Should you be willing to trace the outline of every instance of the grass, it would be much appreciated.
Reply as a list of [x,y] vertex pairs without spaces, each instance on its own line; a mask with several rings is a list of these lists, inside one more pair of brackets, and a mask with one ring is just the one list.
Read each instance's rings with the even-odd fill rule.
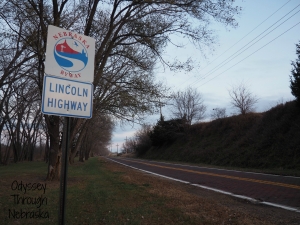
[[[151,193],[147,189],[152,188],[149,183],[136,184],[124,181],[120,178],[125,175],[123,172],[107,170],[105,161],[92,158],[84,163],[79,163],[74,166],[69,167],[67,192],[66,215],[66,224],[171,224],[179,224],[183,223],[194,224],[198,223],[182,213],[179,208],[171,206],[167,207],[168,198]],[[46,182],[43,180],[47,166],[42,162],[24,162],[0,167],[0,209],[0,217],[4,224],[58,224],[59,188],[59,182]],[[40,183],[46,185],[46,193],[42,196],[47,198],[47,204],[44,203],[40,208],[45,214],[49,213],[49,218],[23,218],[15,219],[9,212],[9,210],[38,211],[37,205],[27,204],[16,204],[13,197],[10,195],[17,194],[20,196],[34,198],[39,197],[42,193],[36,190],[32,191],[27,190],[26,194],[16,190],[12,190],[11,185],[16,180],[19,184]]]
[[[76,163],[69,167],[67,188],[66,219],[65,224],[71,225],[126,224],[134,225],[139,224],[163,224],[195,224],[199,225],[222,224],[239,224],[247,225],[260,224],[264,225],[279,224],[291,224],[295,221],[300,221],[300,216],[296,213],[291,213],[284,210],[276,209],[263,206],[253,205],[243,201],[238,201],[227,196],[210,192],[191,186],[159,178],[130,169],[102,158],[91,158],[83,163]],[[0,223],[5,225],[50,224],[58,224],[59,194],[59,182],[45,182],[47,165],[42,162],[24,162],[0,167]],[[40,210],[49,214],[49,218],[9,218],[9,210],[36,211]],[[12,195],[17,194],[23,197],[28,197],[36,198],[40,196],[47,198],[47,204],[42,204],[39,209],[35,204],[16,204]],[[40,183],[46,186],[45,194],[37,190],[27,190],[26,194],[14,189],[15,182],[26,184]]]
[[[0,169],[0,209],[2,209],[0,212],[0,218],[3,224],[37,224],[37,219],[14,219],[14,210],[19,211],[21,210],[31,212],[31,211],[35,212],[40,210],[43,212],[43,216],[47,216],[46,213],[49,214],[49,218],[43,219],[38,219],[39,224],[52,224],[56,222],[56,218],[54,217],[58,215],[57,209],[58,205],[57,206],[59,191],[58,187],[59,187],[58,183],[47,183],[42,179],[46,177],[45,172],[47,169],[47,164],[40,162],[22,162],[24,163],[13,164],[6,166],[1,166]],[[19,186],[29,184],[33,184],[35,183],[46,184],[46,188],[45,195],[43,191],[35,190],[27,190],[25,194],[24,188],[21,190],[12,190],[17,188],[15,184]],[[20,197],[25,197],[34,199],[39,197],[46,198],[43,203],[38,209],[39,204],[30,204],[26,199],[23,205],[21,200],[18,204],[15,199]],[[20,195],[17,197],[11,196],[13,195]]]

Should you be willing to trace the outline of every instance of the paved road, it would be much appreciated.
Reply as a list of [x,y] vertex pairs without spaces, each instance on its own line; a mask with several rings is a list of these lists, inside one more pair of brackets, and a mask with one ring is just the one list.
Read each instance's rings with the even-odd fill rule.
[[280,176],[246,172],[209,168],[176,164],[144,160],[123,158],[120,157],[108,158],[122,164],[152,173],[178,180],[196,186],[209,189],[238,197],[260,202],[263,204],[272,205],[288,209],[294,211],[300,212],[300,177]]

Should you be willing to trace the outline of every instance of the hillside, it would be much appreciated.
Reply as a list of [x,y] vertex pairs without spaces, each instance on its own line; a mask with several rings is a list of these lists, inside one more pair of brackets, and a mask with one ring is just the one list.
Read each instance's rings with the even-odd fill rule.
[[164,145],[160,147],[152,147],[142,157],[153,159],[173,160],[178,161],[201,163],[223,166],[254,168],[291,169],[300,170],[300,108],[296,107],[296,103],[292,101],[277,106],[263,113],[254,113],[229,117],[223,119],[219,119],[209,122],[192,125],[189,130],[183,135],[179,136],[172,144]]

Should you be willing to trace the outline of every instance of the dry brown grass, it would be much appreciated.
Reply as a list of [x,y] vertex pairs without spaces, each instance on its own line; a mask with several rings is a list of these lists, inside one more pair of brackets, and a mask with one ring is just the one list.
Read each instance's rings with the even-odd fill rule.
[[[66,224],[75,225],[124,224],[133,225],[137,224],[162,225],[193,224],[197,225],[222,224],[237,224],[244,225],[260,224],[264,225],[271,224],[299,224],[300,214],[265,206],[254,204],[192,186],[161,178],[134,170],[109,161],[103,158],[93,158],[84,163],[79,163],[69,167],[67,195],[67,207]],[[14,164],[0,168],[0,224],[57,224],[59,197],[59,182],[45,182],[46,164],[38,162]],[[48,200],[47,205],[42,205],[43,210],[49,212],[50,219],[8,218],[8,209],[17,209],[36,210],[36,205],[16,205],[10,195],[17,193],[10,188],[14,179],[26,183],[47,183],[46,196]],[[26,197],[37,197],[38,191],[27,192]]]
[[[121,178],[124,182],[146,187],[148,192],[161,198],[166,199],[166,207],[173,208],[179,208],[183,214],[202,224],[238,224],[249,225],[260,224],[264,225],[285,224],[300,224],[300,213],[291,212],[286,210],[254,204],[247,201],[237,199],[217,193],[216,193],[199,188],[158,177],[135,170],[123,166],[110,161],[106,161],[105,165],[107,169],[116,172],[122,172]],[[205,221],[204,223],[200,221]]]

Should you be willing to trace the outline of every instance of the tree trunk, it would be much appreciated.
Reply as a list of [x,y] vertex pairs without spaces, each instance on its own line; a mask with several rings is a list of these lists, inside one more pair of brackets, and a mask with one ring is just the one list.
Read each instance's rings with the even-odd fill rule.
[[6,166],[8,163],[8,161],[10,157],[10,151],[12,148],[12,144],[11,140],[7,143],[6,148],[3,164],[4,163]]
[[[2,163],[2,149],[1,136],[0,137],[0,166]],[[1,133],[0,132],[0,134],[1,134]]]
[[[2,138],[2,133],[4,125],[4,123],[1,123],[0,126],[0,165],[3,164],[2,153],[2,139],[1,136]],[[4,121],[3,117],[2,119],[1,117],[2,121]]]
[[49,143],[49,136],[46,132],[46,141],[45,145],[44,160],[47,164],[49,161],[50,148]]
[[[83,119],[79,118],[75,119],[73,118],[71,121],[70,138],[70,143],[73,143],[76,135],[78,132],[81,125],[82,127],[81,129],[83,130],[86,125]],[[77,142],[76,140],[76,145],[74,148],[72,144],[69,145],[71,146],[68,153],[69,159],[69,164],[73,164],[74,162],[74,158],[77,156],[78,150],[80,148],[76,147],[79,142],[81,143],[81,140],[82,138],[80,134],[82,132],[79,132],[79,136]]]
[[84,162],[84,152],[82,148],[80,150],[79,158],[79,162]]
[[60,178],[61,158],[61,149],[59,145],[60,141],[59,136],[59,117],[57,116],[49,116],[45,115],[45,119],[47,123],[50,139],[50,152],[49,157],[48,172],[46,180],[50,181],[55,180],[59,180]]
[[74,162],[74,158],[76,157],[77,153],[76,148],[71,148],[69,156],[69,164],[73,164]]
[[88,160],[90,155],[90,150],[85,150],[85,160]]
[[69,163],[74,163],[74,159],[76,155],[76,154],[79,150],[79,161],[83,162],[84,161],[83,159],[83,155],[80,150],[82,141],[85,135],[85,130],[83,129],[80,133],[78,139],[77,139],[75,148],[71,148],[71,151],[69,155],[70,155],[69,159]]
[[14,144],[13,142],[13,148],[14,158],[14,162],[17,163],[19,159],[19,152],[20,150],[19,145],[20,143],[19,142],[15,142]]

